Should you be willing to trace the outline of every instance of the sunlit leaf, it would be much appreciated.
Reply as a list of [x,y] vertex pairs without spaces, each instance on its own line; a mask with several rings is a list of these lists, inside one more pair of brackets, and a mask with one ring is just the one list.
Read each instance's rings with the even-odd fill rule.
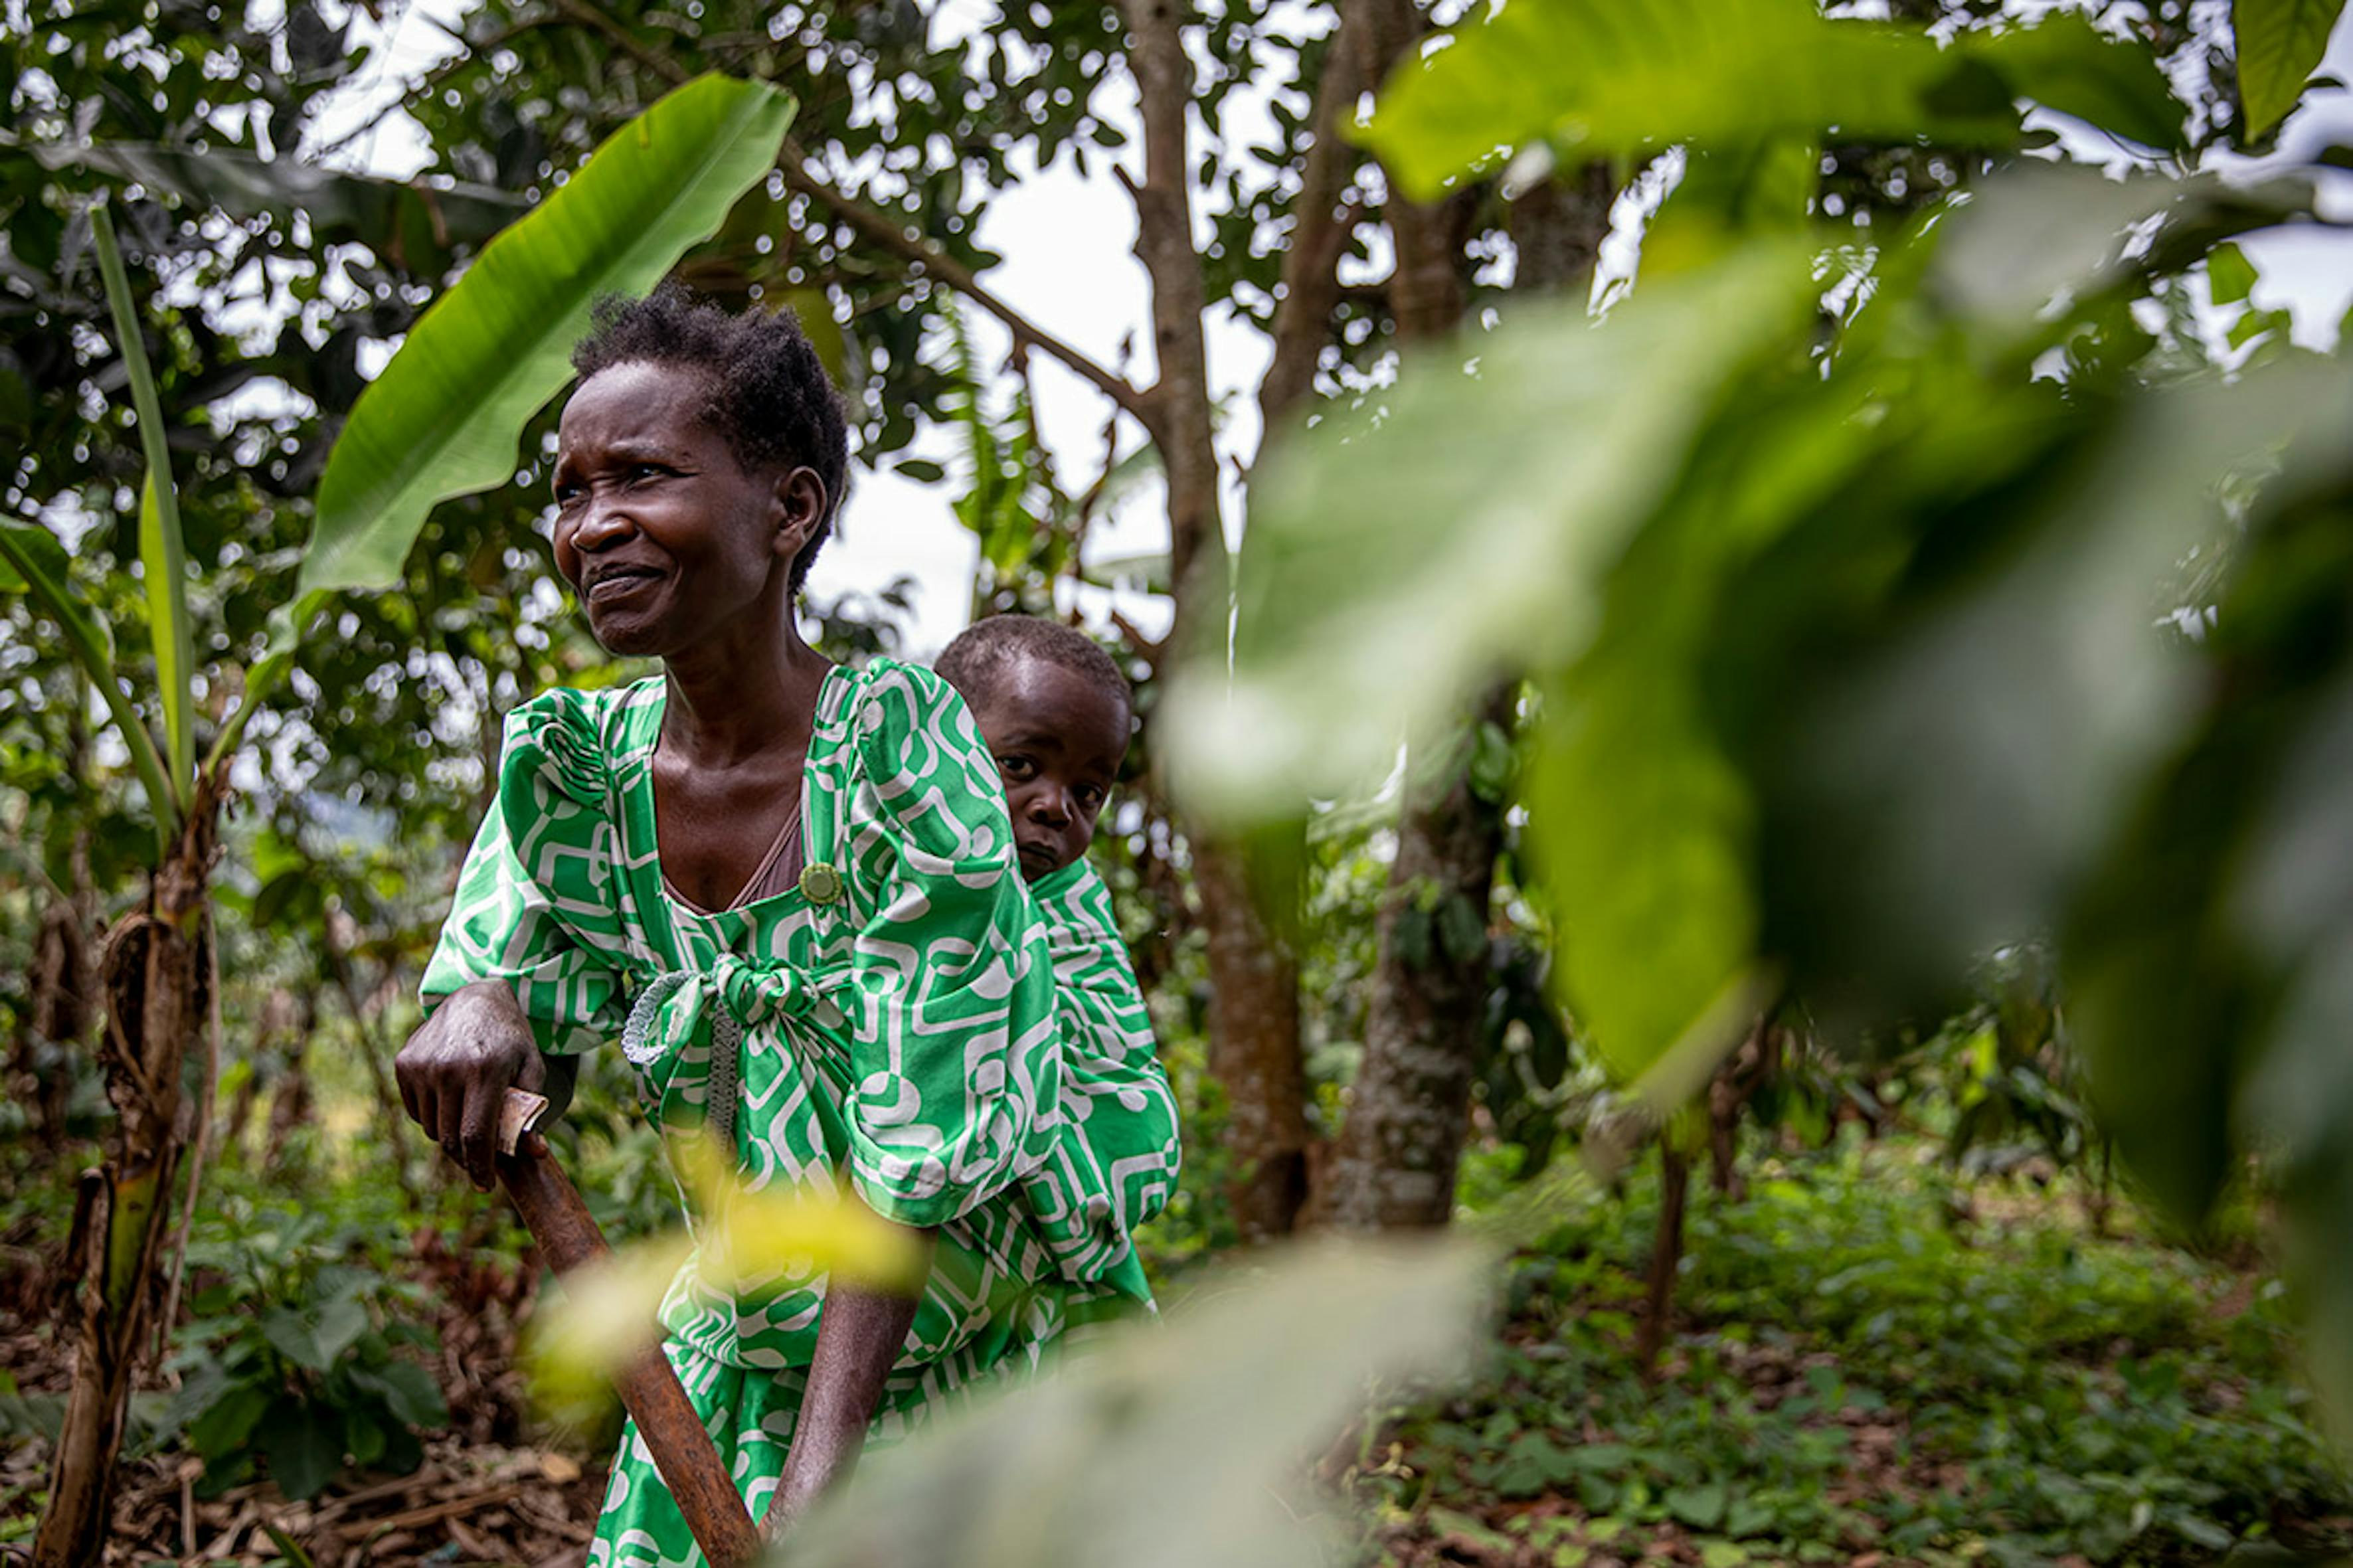
[[1608,610],[1589,652],[1545,684],[1531,771],[1523,795],[1530,815],[1529,836],[1558,933],[1556,981],[1580,1028],[1623,1081],[1648,1071],[1758,965],[1757,804],[1710,710],[1707,666],[1741,567],[1875,458],[1883,437],[1844,393],[1796,379],[1768,404],[1735,404],[1702,435],[1679,489],[1603,584]]
[[139,534],[150,637],[157,664],[157,700],[164,712],[166,801],[157,804],[177,819],[193,782],[195,671],[182,528],[160,401],[109,209],[101,202],[91,210],[92,237],[133,403],[147,471],[142,489]]
[[1560,906],[1559,980],[1586,1037],[1623,1079],[1639,1075],[1755,958],[1757,921],[1752,885],[1754,809],[1746,785],[1693,710],[1697,695],[1687,657],[1634,639],[1584,665],[1544,698],[1548,721],[1529,779],[1533,840]]
[[674,1234],[628,1247],[566,1276],[564,1299],[534,1344],[535,1360],[559,1398],[573,1398],[583,1385],[599,1382],[660,1338],[657,1310],[681,1268],[691,1262],[701,1281],[714,1290],[732,1291],[758,1285],[784,1269],[819,1270],[887,1289],[912,1290],[921,1282],[922,1251],[907,1231],[881,1221],[865,1205],[824,1186],[754,1189],[745,1186],[719,1150],[699,1137],[672,1139],[670,1154],[698,1215],[695,1235]]
[[512,476],[521,428],[570,379],[569,350],[586,331],[593,301],[606,294],[643,295],[689,247],[714,231],[736,199],[772,167],[794,109],[790,97],[765,84],[710,75],[675,90],[609,139],[565,185],[490,243],[459,284],[435,302],[353,410],[320,483],[315,532],[302,568],[302,590],[384,587],[395,583],[417,531],[438,501],[494,487]]
[[184,782],[193,773],[195,668],[187,595],[185,560],[176,506],[166,503],[158,491],[156,476],[151,471],[142,484],[139,530],[144,585],[157,671],[158,696],[164,711],[167,752],[173,778]]
[[1920,29],[1820,16],[1811,0],[1517,0],[1459,28],[1450,46],[1409,61],[1392,78],[1364,138],[1409,193],[1427,198],[1451,180],[1529,142],[1546,138],[1582,153],[1623,154],[1683,142],[1703,147],[1742,146],[1779,139],[1910,142],[1924,137],[1945,146],[2009,147],[2020,133],[2014,100],[2031,97],[2147,142],[2178,145],[2182,115],[2146,48],[2099,37],[2080,17],[2057,16],[2031,30],[1968,33],[1944,47]]
[[2232,16],[2237,58],[2236,68],[2246,139],[2253,141],[2266,134],[2294,109],[2313,72],[2319,67],[2345,0],[2234,0]]

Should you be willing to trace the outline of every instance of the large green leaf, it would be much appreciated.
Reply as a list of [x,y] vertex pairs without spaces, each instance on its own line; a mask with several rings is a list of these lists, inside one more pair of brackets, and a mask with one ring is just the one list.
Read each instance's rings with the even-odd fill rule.
[[255,1431],[256,1441],[269,1463],[271,1476],[287,1497],[298,1501],[317,1495],[341,1468],[343,1454],[340,1425],[330,1420],[326,1411],[303,1398],[288,1394],[274,1403]]
[[69,590],[66,551],[54,535],[37,524],[0,518],[0,592],[25,592],[60,626],[69,652],[101,696],[148,794],[159,838],[166,840],[176,819],[176,800],[168,784],[164,760],[149,730],[116,678],[111,631]]
[[2353,1223],[2353,802],[2342,784],[2353,758],[2353,470],[2339,433],[2353,420],[2353,376],[2290,364],[2273,369],[2270,398],[2300,416],[2305,426],[2253,502],[2247,543],[2200,654],[2213,664],[2204,714],[2193,740],[2163,769],[2070,922],[2065,942],[2070,1025],[2088,1058],[2096,1110],[2149,1190],[2188,1225],[2200,1220],[2259,1149],[2281,1210],[2289,1261],[2314,1328],[2306,1339],[2313,1373],[2344,1437],[2353,1434],[2353,1256],[2342,1243]]
[[1590,651],[1544,686],[1537,738],[1525,793],[1531,846],[1558,935],[1557,982],[1587,1039],[1624,1082],[1639,1079],[1757,973],[1757,802],[1710,716],[1703,665],[1712,637],[1724,621],[1732,573],[1873,457],[1878,426],[1856,415],[1850,396],[1795,377],[1778,410],[1736,402],[1701,435],[1683,483],[1602,585],[1608,606]]
[[2294,109],[2311,76],[2323,58],[2331,34],[2344,7],[2345,0],[2233,0],[2232,20],[2237,53],[2237,73],[2246,140],[2253,141],[2264,135]]
[[1622,1081],[1637,1078],[1755,964],[1758,920],[1752,886],[1754,807],[1745,783],[1709,734],[1696,709],[1694,682],[1672,648],[1619,647],[1543,692],[1546,710],[1565,712],[1564,722],[1547,724],[1528,780],[1531,839],[1556,908],[1558,984],[1578,1023],[1578,1037],[1594,1047]]
[[498,486],[513,473],[521,428],[570,378],[568,352],[586,330],[591,304],[605,294],[644,294],[689,247],[715,231],[736,199],[772,167],[794,109],[791,99],[768,85],[710,75],[676,89],[613,136],[538,209],[495,237],[462,279],[427,311],[379,377],[360,398],[331,457],[319,490],[316,530],[301,574],[301,591],[391,585],[421,524],[438,501]]
[[1182,672],[1167,701],[1179,782],[1198,804],[1233,807],[1344,790],[1386,770],[1401,738],[1448,722],[1461,695],[1495,673],[1573,657],[1594,628],[1599,580],[1633,530],[1673,482],[1692,437],[1719,395],[1767,345],[1789,342],[1814,302],[1801,243],[1760,245],[1716,268],[1648,288],[1598,325],[1577,306],[1544,306],[1406,363],[1395,385],[1280,443],[1261,464],[1240,570],[1235,675],[1229,687],[1220,648]]
[[150,628],[156,664],[159,697],[165,719],[166,749],[173,782],[185,788],[194,771],[195,658],[187,591],[184,542],[171,481],[166,474],[161,483],[152,468],[142,484],[139,522],[140,549]]
[[184,540],[159,398],[109,209],[101,201],[91,211],[94,245],[131,389],[148,472],[142,488],[139,538],[150,634],[157,666],[158,700],[164,715],[169,808],[176,817],[194,771],[195,660],[187,598]]
[[[2202,683],[2187,641],[2155,632],[2178,562],[2215,550],[2231,530],[2221,501],[2274,461],[2277,444],[2300,430],[2299,463],[2353,422],[2353,386],[2332,366],[2308,364],[2155,394],[2062,395],[1954,374],[1915,392],[1901,444],[1832,502],[1812,553],[1784,557],[1740,592],[1754,605],[1838,569],[1828,542],[1903,563],[1881,589],[1816,601],[1812,626],[1774,633],[1759,612],[1719,629],[1731,641],[1720,659],[1755,667],[1767,642],[1800,647],[1790,683],[1744,691],[1738,705],[1758,739],[1752,752],[1775,837],[1767,931],[1812,992],[1851,987],[1858,1014],[1880,1018],[1934,1008],[1976,957],[2043,926],[2088,883],[2155,769],[2187,732]],[[2137,1071],[2130,1091],[2153,1092],[2157,1076]],[[1892,533],[1862,521],[1874,514],[1902,521]],[[2076,1022],[2093,1036],[2088,1001]]]
[[2014,99],[2032,98],[2144,142],[2178,145],[2182,115],[2146,48],[2100,38],[2080,17],[2058,16],[2030,31],[1968,33],[1946,48],[1917,29],[1820,16],[1811,0],[1516,0],[1459,31],[1449,47],[1406,63],[1391,79],[1363,137],[1409,195],[1429,198],[1452,179],[1521,144],[1547,138],[1581,153],[1629,153],[1674,143],[1745,146],[1780,139],[1909,142],[1924,136],[1948,146],[2007,147],[2020,133]]
[[2025,160],[1970,190],[1968,203],[1939,219],[1944,235],[1930,265],[1929,279],[1939,299],[1982,328],[2039,338],[2048,332],[2041,320],[2053,300],[2063,296],[2079,302],[2119,286],[2137,291],[2147,272],[2207,256],[2216,304],[2243,300],[2253,278],[2237,248],[2216,240],[2295,218],[2310,208],[2312,188],[2299,180],[2284,179],[2249,186],[2206,174],[2181,181],[2141,174],[2116,180],[2093,167]]
[[2103,130],[2148,146],[2179,150],[2186,145],[2184,105],[2174,97],[2149,48],[2102,37],[2084,15],[2061,11],[2033,26],[1966,34],[1952,52],[1993,68],[2012,95],[2075,117]]
[[1062,1373],[938,1422],[860,1472],[856,1495],[828,1503],[795,1530],[772,1561],[799,1568],[1073,1568],[1151,1563],[1275,1568],[1339,1560],[1314,1521],[1300,1462],[1365,1410],[1367,1392],[1460,1374],[1478,1329],[1487,1249],[1455,1237],[1438,1242],[1298,1246],[1204,1281],[1163,1323],[1132,1323],[1073,1355]]

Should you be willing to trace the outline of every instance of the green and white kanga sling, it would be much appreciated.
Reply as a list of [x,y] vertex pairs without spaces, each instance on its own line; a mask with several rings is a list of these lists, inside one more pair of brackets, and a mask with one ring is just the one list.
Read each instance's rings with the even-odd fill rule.
[[[512,985],[544,1051],[574,1054],[622,1037],[651,1116],[666,1132],[718,1133],[748,1186],[842,1181],[883,1218],[938,1231],[934,1265],[902,1354],[888,1380],[870,1440],[892,1440],[987,1379],[1029,1373],[1071,1327],[1151,1307],[1132,1234],[1174,1191],[1178,1163],[1175,1107],[1103,882],[1082,861],[1032,887],[1020,879],[997,774],[961,699],[927,669],[881,660],[828,676],[807,757],[801,830],[805,868],[786,890],[721,911],[698,910],[666,889],[657,853],[651,766],[665,695],[660,679],[600,691],[550,690],[509,715],[495,804],[481,825],[422,988],[427,1007],[469,982],[491,977]],[[662,1305],[667,1351],[755,1517],[765,1511],[792,1436],[825,1297],[823,1273],[786,1270],[732,1295],[703,1287],[688,1266]],[[701,1559],[632,1426],[616,1459],[590,1568],[700,1564]]]

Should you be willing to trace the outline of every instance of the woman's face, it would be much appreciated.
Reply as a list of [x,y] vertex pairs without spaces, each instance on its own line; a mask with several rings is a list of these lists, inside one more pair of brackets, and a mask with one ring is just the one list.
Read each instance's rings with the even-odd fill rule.
[[[554,537],[555,565],[575,592],[597,641],[617,655],[668,657],[753,612],[780,616],[791,563],[822,510],[822,486],[806,468],[783,476],[747,471],[723,437],[699,416],[709,393],[704,376],[692,367],[634,361],[601,370],[579,386],[562,416],[554,489],[558,510]],[[813,515],[807,491],[813,483],[818,495]]]

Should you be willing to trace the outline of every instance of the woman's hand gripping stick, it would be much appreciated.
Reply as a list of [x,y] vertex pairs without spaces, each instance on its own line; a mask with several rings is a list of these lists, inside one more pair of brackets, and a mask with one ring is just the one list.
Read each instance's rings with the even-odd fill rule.
[[[645,1349],[612,1376],[615,1386],[699,1547],[713,1568],[749,1568],[759,1560],[762,1541],[712,1442],[658,1343]],[[509,1089],[502,1104],[498,1131],[498,1177],[550,1266],[560,1278],[611,1251],[579,1194],[533,1128],[549,1103],[543,1096]]]

